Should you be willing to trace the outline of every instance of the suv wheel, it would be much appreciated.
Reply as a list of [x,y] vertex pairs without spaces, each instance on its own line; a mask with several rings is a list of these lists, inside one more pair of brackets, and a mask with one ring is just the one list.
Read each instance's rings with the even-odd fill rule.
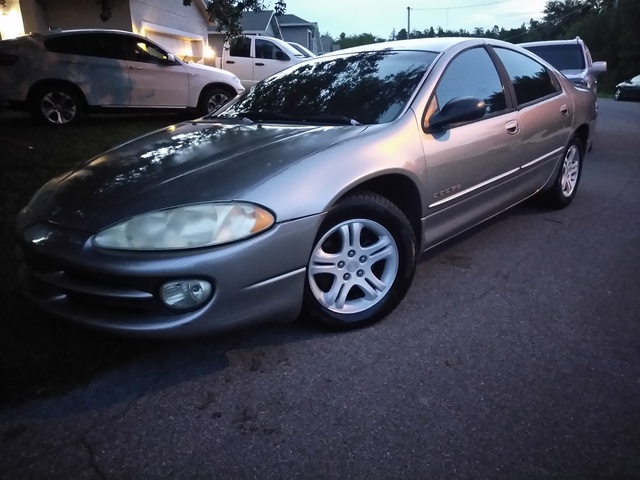
[[201,115],[206,115],[219,109],[231,100],[233,97],[229,92],[221,88],[206,88],[201,94],[198,106],[198,113]]
[[82,105],[78,94],[70,87],[63,85],[49,85],[38,90],[35,95],[33,105],[35,115],[48,124],[59,125],[64,125],[76,121],[82,114]]

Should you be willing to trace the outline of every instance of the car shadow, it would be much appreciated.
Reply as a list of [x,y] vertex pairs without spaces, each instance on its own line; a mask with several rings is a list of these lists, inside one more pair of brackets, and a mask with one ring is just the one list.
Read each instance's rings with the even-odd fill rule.
[[192,339],[156,340],[123,337],[70,324],[38,310],[25,301],[19,303],[13,314],[23,316],[21,328],[8,334],[20,338],[21,349],[29,349],[24,366],[18,354],[3,365],[3,400],[0,409],[14,409],[13,418],[51,418],[90,411],[94,411],[130,403],[140,398],[210,375],[222,375],[230,364],[228,356],[229,352],[247,351],[242,360],[249,372],[263,373],[267,369],[289,361],[285,357],[275,360],[264,357],[263,348],[280,346],[338,334],[323,329],[304,317],[289,323],[271,323]]
[[472,237],[476,236],[480,232],[484,231],[493,227],[498,224],[503,222],[510,218],[526,216],[538,216],[542,215],[546,218],[555,211],[546,206],[544,200],[538,196],[534,196],[511,208],[459,234],[428,250],[419,256],[418,264],[421,264],[446,252],[466,242]]

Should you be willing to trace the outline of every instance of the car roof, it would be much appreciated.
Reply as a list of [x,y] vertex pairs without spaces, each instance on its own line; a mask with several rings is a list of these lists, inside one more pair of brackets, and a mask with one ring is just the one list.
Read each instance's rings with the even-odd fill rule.
[[113,33],[139,37],[139,35],[131,32],[122,30],[114,29],[100,29],[94,28],[92,29],[58,29],[42,32],[31,34],[35,37],[38,37],[44,40],[57,36],[68,35],[90,33]]
[[370,51],[397,50],[422,50],[440,53],[456,45],[467,43],[470,45],[480,45],[484,44],[514,47],[514,45],[507,42],[493,39],[469,37],[436,37],[434,38],[426,38],[390,41],[343,49],[331,52],[331,55],[336,54],[353,53],[357,52]]
[[583,41],[578,37],[573,38],[575,39],[561,40],[537,41],[531,42],[519,43],[518,45],[525,48],[531,46],[542,46],[565,45],[578,45]]

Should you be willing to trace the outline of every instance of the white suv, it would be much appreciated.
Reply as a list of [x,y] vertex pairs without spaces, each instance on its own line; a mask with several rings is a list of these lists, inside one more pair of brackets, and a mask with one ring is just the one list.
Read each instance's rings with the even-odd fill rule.
[[570,40],[538,41],[518,44],[522,47],[525,48],[543,59],[560,71],[570,80],[577,85],[586,87],[592,89],[595,93],[597,90],[597,74],[605,72],[607,67],[606,62],[602,61],[593,62],[589,50],[584,42],[579,36],[574,39]]
[[0,106],[30,111],[49,123],[61,125],[70,123],[83,114],[95,111],[129,112],[150,109],[174,110],[192,108],[203,115],[219,108],[245,90],[235,75],[216,68],[183,62],[147,38],[126,31],[93,29],[83,30],[53,31],[42,34],[33,34],[0,42]]

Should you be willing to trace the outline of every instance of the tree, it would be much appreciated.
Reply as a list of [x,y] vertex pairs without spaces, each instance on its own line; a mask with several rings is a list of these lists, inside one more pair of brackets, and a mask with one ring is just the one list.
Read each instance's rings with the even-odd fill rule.
[[[338,38],[334,39],[334,43],[339,44],[341,49],[357,46],[369,44],[383,42],[387,40],[376,36],[370,33],[364,33],[356,35],[351,35],[347,36],[343,31]],[[396,38],[400,38],[400,32]]]
[[[227,32],[227,36],[236,36],[242,34],[242,29],[240,24],[243,11],[259,11],[265,9],[264,0],[207,0],[207,11],[210,21],[215,23],[219,32]],[[100,18],[105,22],[111,18],[115,0],[96,0],[101,9]],[[286,9],[286,2],[283,0],[277,0],[274,9],[277,15],[282,15]],[[193,0],[182,0],[183,6],[191,6]],[[7,0],[0,0],[0,5],[4,6]]]

